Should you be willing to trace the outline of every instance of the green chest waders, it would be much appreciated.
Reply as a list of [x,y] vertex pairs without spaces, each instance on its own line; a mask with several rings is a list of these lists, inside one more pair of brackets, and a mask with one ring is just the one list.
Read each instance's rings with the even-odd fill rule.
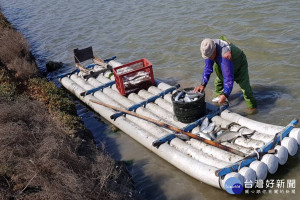
[[[257,104],[252,91],[250,84],[248,70],[248,65],[246,55],[243,53],[244,52],[234,45],[228,42],[226,38],[221,37],[220,39],[222,39],[226,41],[230,44],[232,57],[232,61],[234,66],[234,81],[238,83],[243,93],[244,98],[247,106],[249,108],[256,108]],[[215,95],[216,97],[222,94],[224,90],[223,83],[223,77],[221,69],[221,68],[215,61],[214,65],[214,69],[216,73],[217,76],[215,80]]]

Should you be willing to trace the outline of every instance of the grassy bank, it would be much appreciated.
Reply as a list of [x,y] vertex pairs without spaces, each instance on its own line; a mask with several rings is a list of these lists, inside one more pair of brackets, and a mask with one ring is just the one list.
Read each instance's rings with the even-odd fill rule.
[[138,193],[134,190],[132,182],[123,164],[112,159],[94,145],[90,131],[85,129],[81,120],[77,115],[74,103],[68,98],[66,93],[39,75],[35,61],[25,38],[9,24],[0,11],[0,114],[0,199],[7,199],[134,199],[139,199]]

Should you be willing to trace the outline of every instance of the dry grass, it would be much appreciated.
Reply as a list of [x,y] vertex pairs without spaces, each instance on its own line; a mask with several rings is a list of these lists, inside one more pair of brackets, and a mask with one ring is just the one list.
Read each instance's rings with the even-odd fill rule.
[[6,65],[9,70],[12,70],[16,72],[16,78],[19,78],[24,79],[36,74],[37,72],[37,68],[36,64],[32,58],[32,56],[29,49],[30,49],[25,38],[18,32],[15,29],[9,28],[0,27],[0,54],[1,62],[5,65]]
[[[131,183],[129,178],[121,178],[121,171],[116,168],[116,163],[111,158],[104,154],[99,154],[94,144],[90,141],[69,138],[60,127],[60,123],[55,123],[47,113],[47,109],[42,103],[30,100],[26,97],[18,97],[13,102],[4,99],[0,99],[0,135],[0,174],[0,197],[4,198],[41,199],[129,199],[130,193],[134,193],[130,188],[126,188],[117,182],[125,181],[127,185]],[[84,156],[85,152],[89,152],[89,156]]]

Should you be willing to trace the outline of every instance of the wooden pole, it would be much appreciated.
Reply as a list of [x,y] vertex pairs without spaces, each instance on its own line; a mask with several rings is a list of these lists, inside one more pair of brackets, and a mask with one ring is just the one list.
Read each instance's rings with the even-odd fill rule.
[[183,134],[184,134],[190,137],[198,140],[210,145],[221,149],[234,154],[244,157],[246,156],[244,153],[239,151],[223,145],[219,143],[209,140],[206,139],[196,135],[189,132],[186,132],[178,128],[160,121],[144,116],[128,110],[117,107],[98,101],[91,99],[90,100],[91,102],[110,108],[117,110],[136,117],[140,118],[153,123],[164,128]]

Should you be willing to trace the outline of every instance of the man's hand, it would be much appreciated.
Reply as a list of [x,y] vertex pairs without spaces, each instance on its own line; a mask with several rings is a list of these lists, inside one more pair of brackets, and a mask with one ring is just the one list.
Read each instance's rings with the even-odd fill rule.
[[218,96],[219,98],[218,104],[219,102],[219,104],[223,104],[226,100],[227,99],[225,95],[223,94]]
[[194,89],[194,93],[198,92],[202,93],[204,91],[205,87],[206,86],[201,85],[200,86],[196,86]]

